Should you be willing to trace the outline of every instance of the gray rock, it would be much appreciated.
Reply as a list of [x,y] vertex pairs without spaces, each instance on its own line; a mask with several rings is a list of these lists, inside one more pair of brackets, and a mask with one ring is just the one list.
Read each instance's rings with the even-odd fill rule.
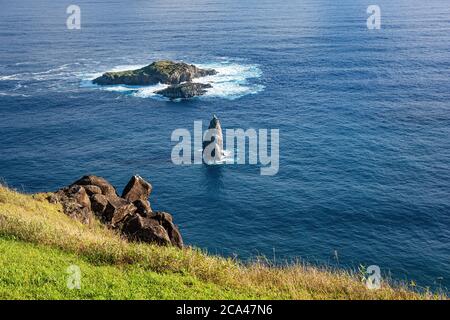
[[207,88],[213,87],[209,84],[187,82],[187,83],[169,86],[169,87],[155,92],[160,95],[161,95],[173,100],[176,99],[188,99],[196,96],[200,96],[205,94]]

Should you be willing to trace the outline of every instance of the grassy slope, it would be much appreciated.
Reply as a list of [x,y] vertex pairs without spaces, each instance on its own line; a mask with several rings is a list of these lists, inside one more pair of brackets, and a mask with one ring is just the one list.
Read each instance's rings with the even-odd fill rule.
[[[213,284],[200,281],[190,275],[172,274],[161,274],[150,271],[145,271],[138,266],[132,265],[113,266],[109,265],[98,265],[88,262],[74,254],[41,245],[37,245],[3,238],[0,242],[0,288],[0,298],[5,299],[209,299],[218,298],[222,299],[241,298],[251,298],[252,294],[245,294],[235,290],[228,290]],[[70,265],[77,265],[81,271],[81,290],[69,289],[66,284],[69,273],[65,273]]]
[[[269,267],[261,263],[244,265],[232,260],[208,255],[200,250],[189,248],[181,250],[174,248],[127,242],[111,231],[96,223],[87,227],[64,215],[60,206],[48,203],[43,195],[24,195],[0,186],[0,298],[30,298],[61,299],[78,298],[101,299],[117,298],[158,299],[230,299],[250,298],[299,299],[413,299],[438,298],[430,295],[419,295],[404,288],[393,288],[385,282],[380,290],[368,290],[356,276],[342,271],[330,271],[299,265],[280,268]],[[82,273],[82,290],[68,290],[66,284],[66,268],[72,264],[79,265]]]

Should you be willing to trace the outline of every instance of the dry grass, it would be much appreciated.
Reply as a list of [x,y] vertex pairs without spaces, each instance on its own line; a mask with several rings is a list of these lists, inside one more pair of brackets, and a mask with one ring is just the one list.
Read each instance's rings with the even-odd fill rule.
[[177,273],[186,274],[205,282],[212,283],[231,290],[246,290],[256,293],[257,296],[278,299],[435,299],[443,297],[429,293],[416,293],[404,287],[393,287],[387,283],[382,283],[382,288],[377,290],[368,290],[357,276],[348,272],[326,270],[299,264],[282,267],[272,267],[261,261],[250,264],[243,264],[237,261],[209,255],[196,248],[180,249],[128,242],[112,231],[97,223],[87,226],[75,221],[63,214],[61,206],[47,203],[45,194],[25,195],[0,186],[0,236],[61,249],[67,252],[74,253],[91,263],[109,265],[134,264],[145,270],[149,270],[164,274]]

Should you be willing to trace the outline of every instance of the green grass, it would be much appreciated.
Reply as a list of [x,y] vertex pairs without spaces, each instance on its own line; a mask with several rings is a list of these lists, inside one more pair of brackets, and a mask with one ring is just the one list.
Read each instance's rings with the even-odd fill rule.
[[[48,203],[44,194],[25,195],[0,186],[0,298],[7,299],[194,299],[347,299],[435,299],[444,297],[428,293],[417,293],[404,286],[394,286],[383,280],[381,290],[368,290],[357,274],[342,270],[332,270],[299,264],[289,265],[282,267],[273,267],[264,261],[246,264],[233,260],[211,255],[196,248],[179,249],[172,247],[162,247],[141,243],[130,243],[96,221],[91,225],[84,225],[66,216],[59,205]],[[80,290],[69,290],[66,285],[67,276],[66,269],[71,264],[79,265],[82,273],[82,286]]]
[[[255,298],[252,294],[227,289],[214,284],[201,281],[189,275],[173,274],[161,274],[145,270],[137,265],[123,265],[119,266],[107,265],[96,265],[85,260],[74,254],[67,253],[61,250],[14,240],[2,238],[0,242],[0,288],[0,299],[210,299]],[[72,265],[79,266],[81,273],[81,289],[69,289],[67,282],[72,274],[67,269]]]

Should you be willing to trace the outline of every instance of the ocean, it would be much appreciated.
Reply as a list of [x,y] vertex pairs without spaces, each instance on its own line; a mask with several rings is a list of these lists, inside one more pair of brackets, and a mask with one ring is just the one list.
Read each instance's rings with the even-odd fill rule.
[[[366,26],[368,1],[298,1],[236,0],[68,1],[0,1],[0,176],[9,186],[28,192],[56,190],[89,173],[105,177],[121,191],[133,174],[138,174],[151,182],[154,188],[150,200],[154,209],[170,212],[179,226],[186,243],[216,254],[247,260],[263,255],[276,264],[295,261],[355,270],[360,266],[378,265],[383,275],[397,281],[415,280],[420,287],[450,288],[450,7],[447,0],[376,1],[381,9],[381,30],[369,30]],[[280,129],[280,171],[274,176],[261,175],[259,165],[174,165],[171,160],[173,130],[183,128],[193,131],[194,121],[203,121],[205,128],[214,113],[224,128]],[[179,102],[162,99],[153,93],[158,87],[95,87],[90,80],[106,71],[132,69],[160,59],[179,60],[218,70],[219,74],[207,80],[214,85],[205,96]],[[66,8],[73,3],[81,8],[81,29],[68,30]]]

